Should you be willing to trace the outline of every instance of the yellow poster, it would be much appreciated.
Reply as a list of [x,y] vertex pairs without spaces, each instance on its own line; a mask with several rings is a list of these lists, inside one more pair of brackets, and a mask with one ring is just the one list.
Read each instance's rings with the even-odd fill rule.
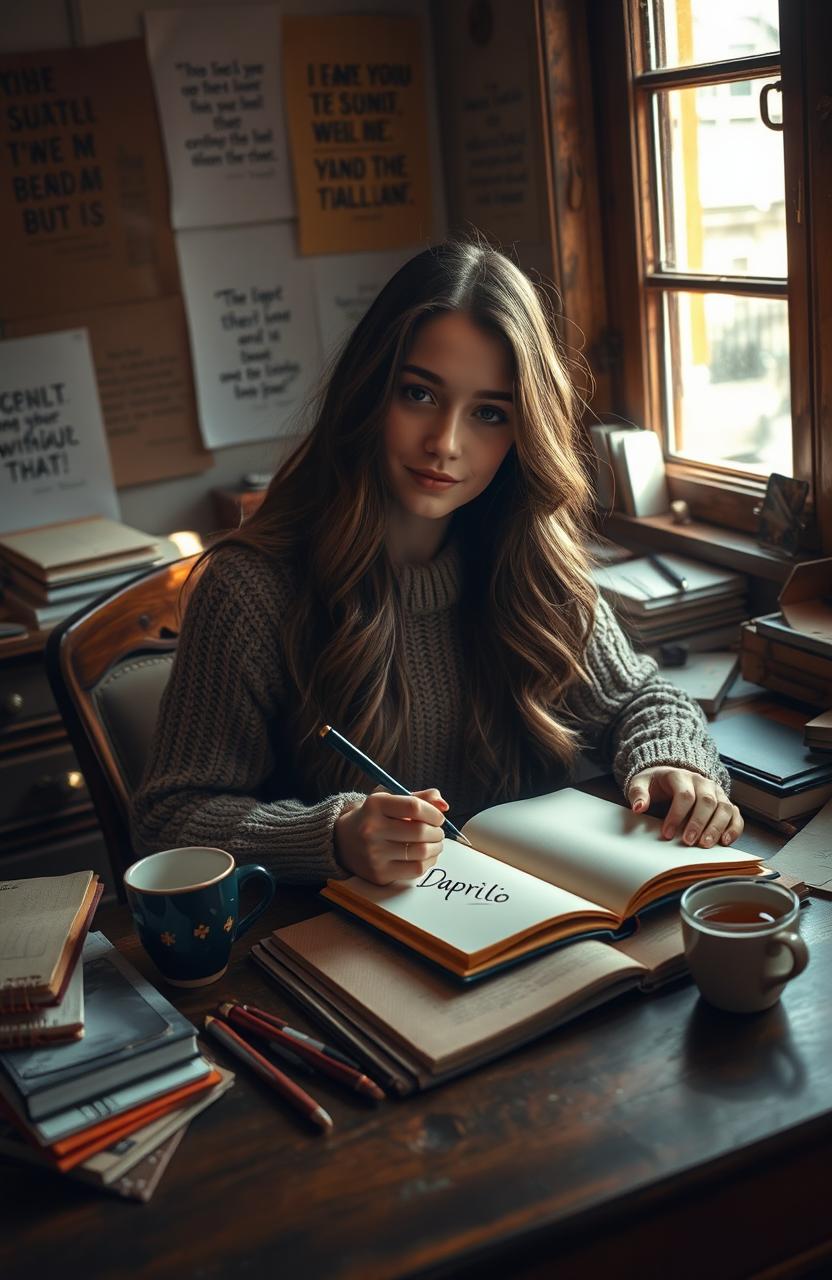
[[286,17],[283,21],[283,55],[289,134],[300,224],[299,241],[302,254],[338,253],[397,248],[424,241],[431,235],[431,201],[425,78],[421,21],[415,18],[377,16]]
[[74,48],[42,53],[0,55],[0,234],[4,250],[0,274],[0,319],[48,315],[83,308],[178,293],[178,275],[169,217],[168,189],[155,102],[143,41],[136,40],[88,48]]

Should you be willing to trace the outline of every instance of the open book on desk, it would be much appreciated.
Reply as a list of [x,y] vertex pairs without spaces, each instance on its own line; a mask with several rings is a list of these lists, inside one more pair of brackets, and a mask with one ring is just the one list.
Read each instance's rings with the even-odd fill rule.
[[252,948],[252,957],[318,1024],[390,1092],[403,1095],[437,1084],[491,1060],[630,989],[649,990],[685,972],[678,910],[671,905],[656,910],[636,936],[612,945],[589,939],[538,957],[475,986],[463,986],[441,971],[418,963],[402,949],[334,911],[282,928]]
[[731,847],[706,850],[660,839],[661,821],[569,787],[551,794],[495,806],[475,816],[461,829],[474,848],[446,839],[437,864],[418,879],[380,887],[355,876],[343,881],[330,880],[322,892],[328,900],[380,929],[461,978],[473,979],[541,950],[579,937],[598,936],[609,938],[632,929],[632,918],[652,905],[679,892],[697,880],[715,876],[764,873],[759,858]]
[[[650,911],[635,935],[612,943],[583,940],[532,959],[475,985],[462,985],[450,975],[419,962],[403,948],[334,911],[281,928],[252,948],[252,958],[331,1040],[364,1065],[365,1070],[391,1093],[405,1095],[437,1084],[490,1061],[629,991],[650,993],[687,973],[678,905],[669,903]],[[795,876],[784,874],[781,881],[805,899],[807,886]]]

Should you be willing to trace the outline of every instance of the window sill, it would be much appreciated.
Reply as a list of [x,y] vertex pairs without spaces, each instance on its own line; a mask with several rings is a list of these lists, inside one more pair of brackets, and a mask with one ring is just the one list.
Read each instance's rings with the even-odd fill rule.
[[[674,523],[669,515],[636,518],[617,512],[611,512],[603,522],[602,529],[604,535],[632,550],[670,551],[696,558],[777,583],[785,583],[796,561],[763,548],[749,534],[697,521],[683,525]],[[814,558],[803,554],[800,559]]]

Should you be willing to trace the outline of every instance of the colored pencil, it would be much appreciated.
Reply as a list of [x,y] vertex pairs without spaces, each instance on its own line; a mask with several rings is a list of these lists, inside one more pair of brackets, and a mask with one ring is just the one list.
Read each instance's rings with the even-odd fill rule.
[[361,1064],[357,1061],[333,1046],[304,1033],[293,1027],[275,1014],[252,1005],[234,1001],[239,1007],[270,1024],[275,1028],[296,1039],[314,1047],[327,1056],[350,1067],[359,1072],[361,1071]]
[[333,1128],[332,1118],[324,1108],[229,1026],[210,1015],[205,1015],[204,1028],[219,1041],[232,1054],[249,1066],[277,1092],[320,1128],[325,1130]]
[[[320,738],[343,756],[356,765],[374,781],[388,789],[391,793],[406,796],[413,793],[390,775],[352,743],[329,725],[324,724],[318,732]],[[442,824],[442,829],[445,835],[470,846],[470,842],[447,817]]]
[[354,1091],[378,1101],[383,1100],[385,1096],[380,1087],[363,1073],[331,1058],[317,1049],[291,1036],[238,1005],[227,1002],[219,1005],[219,1013],[239,1029],[253,1033],[279,1048],[287,1050],[325,1075],[345,1085]]

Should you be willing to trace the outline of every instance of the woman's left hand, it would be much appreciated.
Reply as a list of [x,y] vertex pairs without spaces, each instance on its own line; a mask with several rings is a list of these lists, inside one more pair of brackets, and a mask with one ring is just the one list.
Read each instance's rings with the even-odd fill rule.
[[669,799],[670,804],[662,823],[662,838],[673,839],[680,832],[685,844],[709,848],[716,844],[729,845],[741,834],[744,824],[740,811],[728,798],[720,785],[695,771],[668,766],[657,766],[640,771],[631,779],[627,789],[627,800],[635,814],[646,812],[652,802]]

